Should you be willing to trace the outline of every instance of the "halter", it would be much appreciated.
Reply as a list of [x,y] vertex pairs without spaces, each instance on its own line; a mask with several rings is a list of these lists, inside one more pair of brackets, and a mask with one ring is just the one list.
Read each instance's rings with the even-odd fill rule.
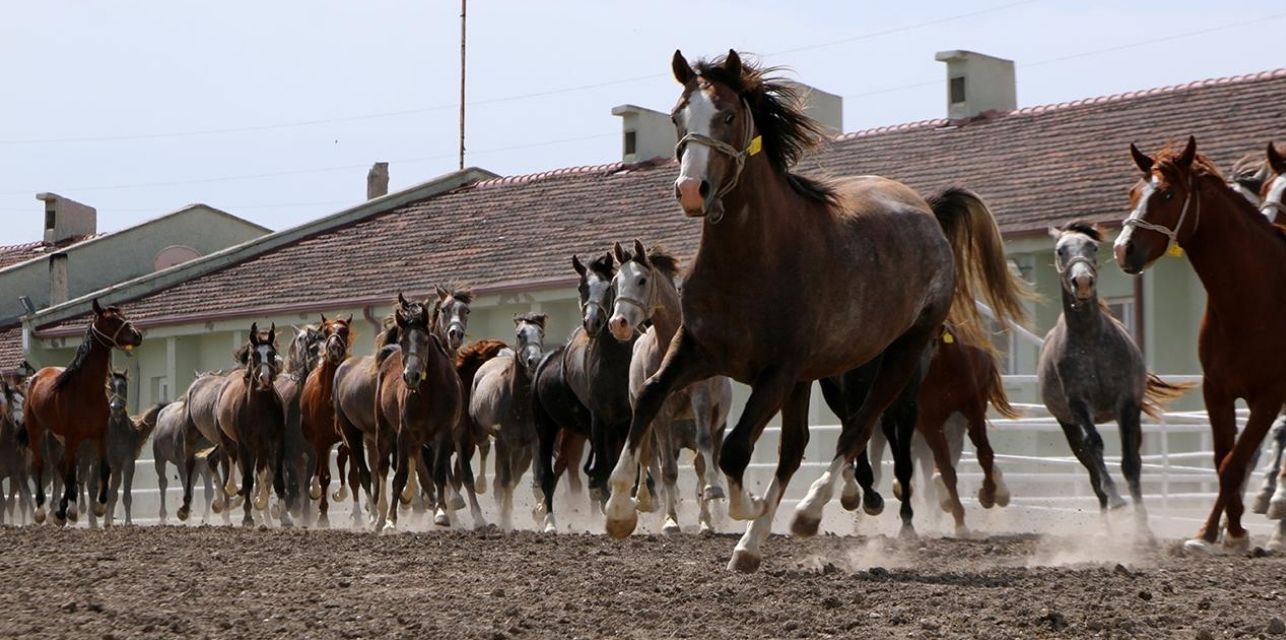
[[1270,222],[1276,223],[1277,219],[1286,221],[1286,217],[1282,216],[1286,213],[1286,204],[1275,200],[1264,200],[1259,207],[1260,212],[1264,214]]
[[[723,184],[716,194],[716,198],[721,198],[735,188],[742,172],[747,158],[758,154],[762,149],[762,137],[754,135],[755,131],[752,112],[747,101],[743,98],[741,102],[746,115],[743,130],[743,139],[748,140],[747,146],[740,150],[728,143],[702,134],[689,132],[677,143],[675,149],[676,157],[681,157],[684,146],[689,142],[693,142],[704,145],[731,157],[735,164],[735,169],[730,179]],[[711,224],[716,224],[724,217],[722,213],[710,218]]]
[[108,348],[117,348],[125,351],[124,347],[119,344],[118,340],[120,333],[124,330],[128,323],[122,320],[115,332],[109,336],[104,332],[98,329],[95,323],[91,323],[90,328],[91,333],[100,344]]
[[1094,260],[1086,256],[1078,255],[1069,259],[1066,264],[1060,265],[1056,258],[1055,267],[1058,274],[1062,275],[1071,269],[1071,267],[1078,263],[1083,263],[1089,266],[1093,272],[1097,273],[1097,266]]
[[[1196,194],[1195,186],[1195,179],[1189,177],[1188,192],[1185,198],[1177,224],[1173,230],[1161,225],[1150,223],[1141,218],[1140,208],[1136,207],[1124,222],[1122,226],[1129,227],[1133,226],[1159,233],[1167,237],[1167,251],[1177,244],[1177,235],[1183,225],[1191,202]],[[1197,203],[1193,232],[1199,228],[1200,216],[1200,200],[1196,197]]]
[[648,293],[648,299],[646,303],[631,297],[620,295],[618,291],[615,299],[618,302],[622,302],[633,306],[639,309],[644,315],[639,327],[634,327],[638,331],[642,325],[651,319],[652,313],[656,306],[657,285],[655,283],[656,272],[654,268],[648,267],[650,273],[651,271],[651,281]]

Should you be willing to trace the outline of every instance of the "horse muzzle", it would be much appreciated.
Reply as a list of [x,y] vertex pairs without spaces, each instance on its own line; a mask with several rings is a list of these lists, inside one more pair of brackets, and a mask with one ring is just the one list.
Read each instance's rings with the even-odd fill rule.
[[624,315],[615,315],[608,321],[608,328],[612,336],[620,342],[628,342],[635,336],[635,328]]
[[447,332],[447,336],[448,346],[453,350],[458,350],[462,345],[465,335],[463,327],[458,323],[452,323]]

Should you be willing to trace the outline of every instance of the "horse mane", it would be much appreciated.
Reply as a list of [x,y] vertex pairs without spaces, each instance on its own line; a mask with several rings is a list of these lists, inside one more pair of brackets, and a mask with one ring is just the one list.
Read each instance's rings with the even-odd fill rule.
[[[1157,167],[1170,176],[1177,177],[1182,171],[1179,165],[1180,158],[1183,154],[1184,149],[1176,146],[1172,143],[1168,143],[1162,150],[1158,152],[1154,160]],[[1190,169],[1195,177],[1210,177],[1218,179],[1222,184],[1227,181],[1219,169],[1207,156],[1197,152],[1193,160]]]
[[449,284],[442,287],[442,289],[448,291],[450,296],[455,299],[466,304],[472,304],[475,298],[475,296],[471,288],[467,286],[462,286],[453,284]]
[[804,156],[828,137],[821,124],[805,114],[799,89],[774,74],[783,70],[779,67],[763,67],[742,57],[740,75],[730,74],[725,66],[727,56],[720,56],[710,60],[699,60],[694,67],[697,74],[727,86],[748,103],[757,132],[762,138],[763,150],[773,168],[784,175],[792,189],[802,196],[833,205],[838,197],[833,183],[796,174],[789,172]]
[[456,356],[455,366],[464,388],[472,389],[474,378],[479,368],[486,362],[496,357],[502,351],[508,347],[503,341],[487,339],[474,342],[462,348]]
[[83,367],[90,353],[93,343],[93,325],[91,321],[90,327],[86,329],[85,336],[75,352],[72,362],[56,375],[53,387],[57,390],[62,390]]
[[1232,166],[1230,177],[1231,181],[1235,182],[1258,194],[1267,179],[1271,170],[1267,163],[1263,153],[1249,153],[1238,159]]
[[514,321],[520,321],[538,325],[543,329],[546,325],[548,314],[531,312],[526,313],[518,314],[514,316]]
[[680,269],[680,263],[678,258],[659,245],[655,245],[649,248],[647,258],[649,263],[662,273],[673,281],[677,276]]
[[316,325],[307,324],[298,328],[296,335],[291,341],[287,354],[285,369],[286,374],[306,374],[309,370],[307,352],[300,349],[300,337],[318,329]]
[[1059,230],[1065,233],[1071,232],[1084,235],[1097,242],[1102,242],[1102,234],[1101,230],[1097,225],[1085,220],[1073,220],[1058,227]]
[[595,258],[588,266],[589,270],[594,272],[606,279],[609,280],[614,276],[614,265],[612,253],[606,253]]
[[234,361],[243,366],[247,365],[249,361],[251,345],[248,341],[233,351],[233,355]]

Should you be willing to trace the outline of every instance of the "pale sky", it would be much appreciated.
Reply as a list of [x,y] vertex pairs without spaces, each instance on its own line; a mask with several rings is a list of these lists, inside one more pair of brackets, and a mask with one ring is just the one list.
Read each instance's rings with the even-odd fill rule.
[[[97,207],[100,230],[116,230],[194,202],[203,202],[279,230],[363,200],[366,170],[373,161],[389,161],[393,191],[456,168],[459,32],[459,0],[426,2],[286,0],[206,3],[142,0],[111,3],[7,2],[0,12],[0,230],[0,245],[39,239],[44,210],[33,194],[50,190]],[[967,49],[1016,60],[1019,106],[1043,104],[1275,68],[1274,47],[1286,18],[1285,9],[1266,2],[1190,0],[1165,2],[990,0],[983,2],[826,2],[651,0],[629,3],[597,1],[551,2],[473,0],[469,6],[468,164],[508,175],[620,160],[620,122],[609,109],[625,102],[668,111],[679,91],[669,74],[669,58],[677,47],[692,59],[736,49],[791,68],[796,79],[844,97],[844,126],[847,131],[945,116],[945,67],[932,58],[938,50]]]

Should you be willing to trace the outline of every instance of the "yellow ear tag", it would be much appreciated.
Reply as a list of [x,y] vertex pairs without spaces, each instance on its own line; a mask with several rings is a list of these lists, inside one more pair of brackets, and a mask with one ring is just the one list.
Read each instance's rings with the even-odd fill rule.
[[955,340],[952,334],[948,331],[944,331],[942,338],[943,343],[948,344],[952,344]]
[[1173,257],[1181,257],[1184,255],[1184,251],[1182,249],[1178,244],[1174,244],[1168,249],[1167,254]]
[[762,136],[755,136],[750,142],[746,150],[747,156],[753,156],[761,152],[762,148]]

